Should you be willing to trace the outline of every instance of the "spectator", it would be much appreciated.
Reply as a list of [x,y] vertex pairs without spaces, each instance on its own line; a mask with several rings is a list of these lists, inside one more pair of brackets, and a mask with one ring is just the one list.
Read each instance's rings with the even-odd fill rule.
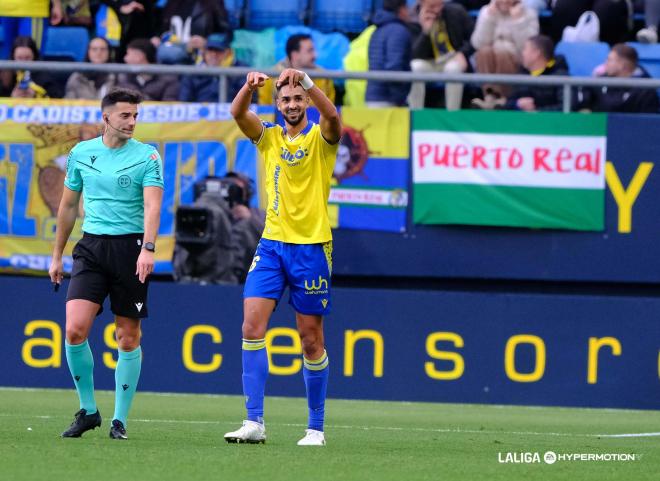
[[[141,92],[145,100],[166,101],[178,100],[179,84],[178,78],[172,75],[132,74],[120,74],[118,78],[118,87],[127,88]],[[128,44],[126,54],[124,59],[127,64],[134,65],[147,65],[155,63],[156,50],[149,39],[134,39]]]
[[[314,43],[310,34],[294,34],[288,38],[285,48],[286,52],[286,58],[277,63],[273,68],[280,72],[288,68],[300,69],[306,71],[320,69],[316,64],[316,52]],[[272,80],[268,79],[263,87],[258,90],[258,103],[261,105],[270,105],[274,103],[274,96],[275,90]],[[334,103],[335,99],[335,89],[332,79],[316,78],[314,80],[315,85],[322,90],[327,97]]]
[[[410,71],[412,36],[406,23],[409,19],[407,6],[405,0],[384,0],[382,9],[377,10],[372,21],[377,27],[370,39],[368,52],[369,70]],[[410,89],[410,85],[406,83],[376,81],[370,80],[367,84],[366,95],[365,99],[368,106],[374,107],[397,106],[405,106]]]
[[0,5],[0,25],[3,35],[3,40],[0,44],[0,59],[5,59],[9,57],[11,46],[17,36],[26,36],[33,37],[38,49],[41,48],[42,39],[47,28],[49,19],[51,25],[58,25],[62,20],[62,7],[61,0],[20,0],[1,0]]
[[[27,71],[10,71],[2,74],[2,80],[0,88],[0,96],[10,96],[16,98],[61,98],[63,94],[63,88],[55,79],[51,73],[44,71],[37,71],[33,72]],[[10,60],[25,62],[29,62],[39,60],[39,53],[35,42],[32,38],[25,36],[18,36],[14,40],[10,56]]]
[[151,39],[156,46],[160,45],[161,35],[166,34],[176,42],[186,45],[188,51],[203,50],[208,36],[213,33],[228,33],[232,30],[228,21],[228,15],[223,0],[168,0],[163,13],[163,20],[159,27],[158,36]]
[[116,12],[121,28],[121,34],[119,47],[116,53],[116,59],[124,58],[128,44],[134,39],[147,38],[151,38],[156,34],[157,30],[156,26],[158,17],[158,10],[156,6],[156,0],[101,0]]
[[[526,41],[522,53],[522,62],[524,69],[523,73],[533,76],[556,75],[568,75],[568,67],[563,56],[554,56],[554,44],[549,36],[538,35],[530,38]],[[517,87],[507,101],[505,108],[530,112],[539,111],[558,111],[562,109],[563,91],[562,86],[532,86],[528,85]]]
[[[114,74],[101,72],[73,72],[66,83],[65,98],[78,99],[100,100],[116,85],[116,77]],[[89,43],[85,60],[94,64],[103,64],[110,62],[110,46],[107,40],[101,37],[94,37]]]
[[555,42],[559,41],[566,26],[575,26],[582,14],[586,11],[594,11],[599,19],[600,27],[600,40],[612,44],[625,41],[628,34],[632,27],[632,11],[628,0],[553,0],[553,13],[551,19],[551,36]]
[[[218,77],[212,76],[200,76],[184,76],[181,82],[181,86],[179,94],[179,100],[187,102],[219,102],[219,81]],[[206,45],[203,55],[204,62],[198,65],[200,68],[209,67],[218,67],[245,66],[235,58],[233,51],[230,46],[231,38],[231,34],[225,33],[214,33],[207,38]],[[242,77],[229,77],[227,98],[232,100],[245,81]]]
[[[431,72],[462,73],[470,69],[468,60],[474,51],[469,39],[473,30],[473,23],[467,12],[461,5],[453,3],[446,3],[442,0],[420,0],[419,9],[419,21],[422,31],[413,42],[413,47],[411,67],[413,72]],[[448,110],[456,110],[461,107],[463,94],[463,85],[459,83],[447,83],[445,87],[445,105]],[[408,105],[412,108],[424,108],[426,93],[426,85],[422,82],[415,82],[412,86]]]
[[265,212],[258,208],[249,206],[254,194],[254,182],[249,178],[239,173],[229,172],[224,177],[240,189],[240,195],[233,201],[229,199],[231,211],[232,232],[232,245],[233,271],[239,283],[244,283],[259,241],[265,226]]
[[172,261],[175,281],[186,282],[234,284],[244,282],[253,259],[254,253],[264,228],[265,212],[257,208],[249,208],[250,202],[254,194],[254,184],[251,179],[239,173],[228,172],[223,178],[209,177],[195,184],[196,199],[193,206],[181,206],[177,213],[176,242]]
[[[472,46],[477,50],[475,56],[476,69],[478,73],[489,74],[513,74],[519,71],[522,51],[527,39],[539,33],[538,15],[535,11],[527,8],[518,0],[491,0],[489,4],[480,10],[475,28],[471,38]],[[485,104],[494,106],[498,99],[502,103],[510,93],[510,88],[504,85],[486,84],[482,86]],[[474,99],[478,104],[480,99]]]
[[[578,89],[578,108],[599,112],[648,113],[659,113],[660,103],[656,90],[650,88],[614,87],[605,87],[584,88]],[[638,64],[638,54],[634,48],[624,44],[616,44],[612,48],[606,60],[604,77],[627,78],[651,78],[647,71]]]
[[91,27],[92,23],[92,18],[89,0],[61,0],[61,5],[63,17],[62,25],[70,26],[78,26]]
[[645,23],[646,27],[638,31],[636,35],[637,41],[641,43],[658,43],[658,35],[657,31],[660,20],[660,0],[645,0],[644,5]]

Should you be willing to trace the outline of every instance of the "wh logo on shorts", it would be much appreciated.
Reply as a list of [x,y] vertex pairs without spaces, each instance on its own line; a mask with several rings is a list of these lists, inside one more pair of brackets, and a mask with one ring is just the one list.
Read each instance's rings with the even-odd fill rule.
[[328,292],[328,288],[329,286],[328,281],[319,275],[318,280],[318,285],[317,283],[317,279],[312,280],[311,282],[307,280],[304,281],[304,285],[306,290],[306,294],[324,294]]

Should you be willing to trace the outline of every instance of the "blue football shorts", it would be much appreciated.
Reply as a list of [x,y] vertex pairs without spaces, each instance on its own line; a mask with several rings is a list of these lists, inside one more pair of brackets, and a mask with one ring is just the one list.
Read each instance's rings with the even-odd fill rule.
[[311,315],[326,315],[330,312],[331,298],[332,242],[317,244],[294,244],[262,238],[259,243],[244,286],[244,298],[256,297],[273,299],[279,301],[286,287],[289,286],[290,293],[289,302],[297,313]]

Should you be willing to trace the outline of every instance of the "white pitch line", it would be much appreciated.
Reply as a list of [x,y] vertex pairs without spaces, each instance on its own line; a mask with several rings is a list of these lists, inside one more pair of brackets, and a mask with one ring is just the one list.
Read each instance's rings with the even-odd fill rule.
[[[612,434],[570,433],[546,432],[520,431],[504,431],[480,430],[453,428],[421,428],[382,426],[369,426],[339,425],[325,424],[328,429],[341,429],[371,431],[405,431],[434,433],[465,434],[506,435],[539,436],[564,437],[628,438],[641,437],[655,437],[660,436],[660,432],[636,433]],[[139,418],[130,420],[134,422],[164,424],[214,425],[232,425],[236,422],[223,421],[184,420],[164,419],[142,419]],[[306,427],[308,424],[296,423],[269,423],[268,426]],[[31,417],[38,419],[65,419],[61,416],[56,416],[40,415]],[[0,413],[0,417],[16,417],[13,415],[4,413]]]

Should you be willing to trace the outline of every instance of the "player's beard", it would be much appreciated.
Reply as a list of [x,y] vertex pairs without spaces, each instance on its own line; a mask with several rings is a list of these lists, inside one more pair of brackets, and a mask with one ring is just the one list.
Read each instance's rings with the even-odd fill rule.
[[287,123],[293,127],[297,126],[305,117],[305,113],[304,110],[302,111],[297,111],[295,114],[285,113],[283,115]]

